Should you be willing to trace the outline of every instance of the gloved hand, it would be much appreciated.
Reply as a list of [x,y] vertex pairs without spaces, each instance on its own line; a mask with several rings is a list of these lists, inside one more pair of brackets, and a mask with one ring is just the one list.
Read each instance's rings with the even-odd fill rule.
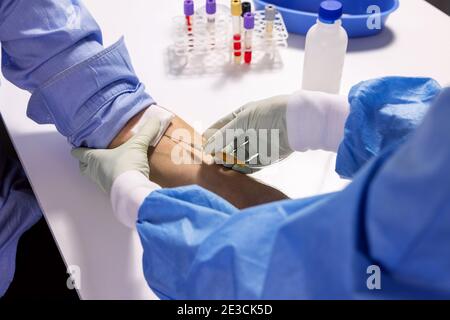
[[149,120],[135,136],[122,145],[114,149],[99,149],[77,148],[72,151],[72,155],[80,161],[80,169],[83,175],[88,175],[105,193],[110,194],[113,183],[118,176],[127,171],[135,170],[141,173],[148,178],[150,173],[150,169],[147,155],[149,146],[157,137],[160,127],[160,120],[151,117]]
[[[230,114],[221,119],[209,128],[203,135],[207,141],[204,147],[205,152],[214,154],[220,152],[231,153],[235,148],[235,143],[244,136],[252,137],[250,130],[256,133],[257,143],[250,143],[245,146],[238,148],[236,153],[234,154],[240,162],[244,162],[252,171],[256,171],[261,167],[285,158],[292,154],[294,150],[290,147],[288,139],[286,115],[288,103],[290,95],[281,95],[264,100],[248,103]],[[272,146],[271,129],[277,129],[279,133],[279,142]],[[272,148],[278,151],[278,156],[274,158],[270,157]],[[231,168],[237,171],[243,171],[236,165]],[[268,131],[259,133],[261,129],[265,129]],[[249,163],[248,159],[255,159]],[[268,151],[266,152],[258,152],[262,150]]]
[[[346,97],[318,92],[301,90],[291,95],[276,96],[268,99],[247,104],[217,122],[206,131],[204,136],[207,141],[204,147],[205,152],[214,154],[219,152],[232,153],[240,162],[245,162],[252,172],[283,159],[287,157],[295,151],[322,150],[336,152],[339,145],[343,138],[345,122],[349,112],[349,104]],[[256,137],[257,143],[248,143],[233,153],[242,142],[245,136],[250,136]],[[279,139],[272,140],[271,129],[275,129],[279,132],[272,132]],[[242,168],[235,165],[231,167],[236,171],[243,172]],[[254,160],[249,163],[249,158]]]

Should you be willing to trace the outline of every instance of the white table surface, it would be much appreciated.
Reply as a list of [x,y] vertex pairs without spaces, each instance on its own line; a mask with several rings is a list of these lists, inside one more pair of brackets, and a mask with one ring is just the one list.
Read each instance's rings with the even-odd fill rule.
[[[85,178],[79,175],[77,163],[69,154],[71,148],[52,126],[39,126],[26,118],[25,111],[29,95],[2,79],[0,110],[31,183],[66,264],[79,266],[81,271],[81,288],[78,292],[83,299],[151,299],[155,297],[144,280],[141,265],[142,251],[137,234],[121,226],[113,216],[108,198]],[[280,70],[266,71],[233,72],[194,78],[179,78],[169,75],[164,56],[170,42],[169,35],[171,17],[180,13],[180,0],[157,1],[139,0],[128,1],[112,0],[85,0],[86,4],[103,29],[105,44],[111,44],[124,34],[137,72],[159,104],[168,107],[201,131],[216,119],[247,101],[299,90],[303,59],[304,37],[292,35],[289,41],[290,48],[283,50],[284,67]],[[389,75],[432,76],[444,85],[450,83],[450,18],[422,0],[402,0],[400,9],[390,17],[387,30],[373,38],[351,40],[344,73],[342,93],[346,94],[353,84],[366,79]],[[284,191],[292,197],[301,197],[339,189],[344,185],[333,171],[335,156],[320,151],[296,155],[284,162],[260,173],[258,177]]]

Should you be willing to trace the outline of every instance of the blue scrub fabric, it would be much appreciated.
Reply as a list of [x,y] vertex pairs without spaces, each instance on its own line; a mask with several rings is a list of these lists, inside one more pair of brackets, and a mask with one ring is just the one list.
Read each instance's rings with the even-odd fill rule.
[[432,103],[441,90],[441,86],[434,79],[426,78],[385,77],[362,82],[353,87],[349,94],[349,102],[351,111],[346,124],[344,142],[339,146],[336,170],[343,178],[352,178],[368,161],[388,147],[395,147],[403,143],[409,136],[422,122]]
[[103,47],[102,33],[98,25],[80,0],[0,0],[0,39],[2,47],[2,71],[4,76],[15,85],[32,93],[26,114],[38,124],[54,124],[58,130],[74,146],[85,146],[95,148],[105,148],[131,118],[145,108],[153,104],[153,99],[145,92],[145,88],[136,75],[123,39],[107,48]]
[[19,162],[15,159],[5,156],[3,147],[0,141],[0,243],[0,297],[5,294],[14,276],[17,245],[21,235],[38,221],[42,215],[36,200],[27,179]]

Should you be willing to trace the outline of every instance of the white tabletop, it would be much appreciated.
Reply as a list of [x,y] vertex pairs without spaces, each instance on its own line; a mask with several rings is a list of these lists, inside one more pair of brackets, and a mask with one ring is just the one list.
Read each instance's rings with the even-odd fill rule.
[[[142,251],[137,234],[121,226],[113,217],[108,198],[85,178],[80,176],[76,161],[69,155],[70,147],[52,126],[39,126],[26,118],[25,111],[29,95],[2,79],[0,110],[45,216],[67,265],[81,267],[81,288],[78,292],[83,299],[151,299],[155,297],[144,280],[141,265]],[[156,1],[139,0],[127,1],[85,0],[86,4],[103,29],[105,42],[108,46],[124,34],[137,72],[159,104],[169,108],[201,131],[218,118],[248,101],[299,89],[303,57],[304,37],[292,35],[289,41],[290,47],[282,52],[284,66],[281,70],[240,72],[233,72],[193,78],[177,78],[168,73],[165,56],[170,41],[169,36],[171,17],[180,13],[180,0]],[[380,35],[372,38],[352,40],[346,62],[342,93],[347,93],[351,86],[362,80],[388,75],[425,76],[433,77],[444,85],[450,83],[450,18],[422,0],[402,0],[400,9],[390,17],[387,29]],[[322,151],[296,155],[284,162],[260,173],[258,177],[284,191],[292,197],[301,197],[341,188],[344,184],[333,171],[334,156]]]

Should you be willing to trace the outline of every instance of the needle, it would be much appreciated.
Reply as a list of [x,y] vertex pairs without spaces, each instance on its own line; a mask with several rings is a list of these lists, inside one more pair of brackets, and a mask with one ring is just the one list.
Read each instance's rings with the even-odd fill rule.
[[[230,164],[237,166],[238,170],[239,168],[242,173],[247,173],[248,166],[244,163],[238,160],[237,156],[227,154],[223,152],[218,152],[220,153],[214,153],[210,155],[212,157],[220,161],[225,165]],[[204,150],[203,146],[200,146],[194,143],[184,141],[183,139],[176,138],[166,134],[164,136],[170,139],[174,142],[177,143],[181,143],[203,154]]]
[[181,139],[173,137],[169,135],[165,134],[164,136],[170,139],[174,142],[178,143],[182,143],[192,148],[197,151],[201,152],[205,151],[203,149],[203,146],[196,145],[195,143],[189,143]]

